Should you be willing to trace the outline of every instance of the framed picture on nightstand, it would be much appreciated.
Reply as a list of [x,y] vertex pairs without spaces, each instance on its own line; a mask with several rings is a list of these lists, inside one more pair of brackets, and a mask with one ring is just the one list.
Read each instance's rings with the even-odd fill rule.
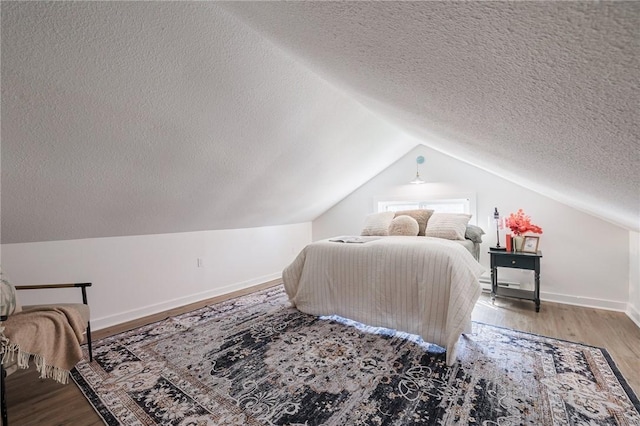
[[537,236],[524,236],[524,239],[522,247],[522,252],[533,253],[537,253],[538,249],[539,241],[539,237]]

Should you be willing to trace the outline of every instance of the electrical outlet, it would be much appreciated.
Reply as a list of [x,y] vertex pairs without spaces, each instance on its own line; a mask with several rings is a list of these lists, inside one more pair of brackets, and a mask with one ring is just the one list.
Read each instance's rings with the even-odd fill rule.
[[197,258],[197,266],[198,268],[202,268],[203,266],[203,259],[201,258]]

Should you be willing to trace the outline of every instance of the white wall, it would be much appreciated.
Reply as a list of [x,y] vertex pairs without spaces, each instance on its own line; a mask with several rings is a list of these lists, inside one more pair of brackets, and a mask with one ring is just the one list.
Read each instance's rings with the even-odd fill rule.
[[629,300],[627,314],[640,328],[640,232],[629,231],[629,238],[630,265],[629,274]]
[[[488,232],[488,219],[496,206],[504,216],[522,207],[532,218],[532,222],[542,227],[544,232],[541,236],[540,247],[543,253],[541,276],[541,298],[547,300],[626,311],[629,298],[629,273],[630,267],[629,232],[622,228],[574,209],[453,158],[420,145],[318,218],[313,223],[313,239],[316,240],[336,235],[359,234],[365,216],[374,211],[373,200],[392,197],[427,198],[435,194],[452,193],[475,193],[477,205],[477,223],[489,233],[484,236],[480,262],[489,270],[488,248],[495,243],[496,235]],[[407,183],[415,176],[415,157],[422,154],[426,160],[420,167],[420,176],[430,183],[423,185],[411,185]],[[532,282],[531,272],[514,270],[509,277],[529,286]]]
[[[92,328],[98,329],[246,287],[279,278],[283,268],[289,264],[303,247],[311,241],[311,223],[241,229],[58,241],[2,245],[2,270],[15,285],[31,284],[79,282],[92,282],[93,286],[87,290],[91,310]],[[19,296],[23,304],[48,303],[54,296],[61,301],[75,298],[80,301],[80,290],[57,290],[55,296],[50,292],[20,291]],[[197,265],[197,258],[202,259],[202,268]]]

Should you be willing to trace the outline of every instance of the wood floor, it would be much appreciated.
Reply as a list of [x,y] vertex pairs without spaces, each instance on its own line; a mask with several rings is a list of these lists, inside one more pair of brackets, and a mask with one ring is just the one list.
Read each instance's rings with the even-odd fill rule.
[[[492,304],[488,295],[483,293],[473,313],[473,320],[481,322],[606,348],[636,394],[640,396],[640,329],[623,313],[544,302],[536,315],[533,302],[499,298]],[[13,426],[36,425],[40,426],[59,425],[90,426],[104,424],[73,382],[67,385],[60,385],[50,380],[39,379],[34,367],[14,373],[7,378],[7,396],[9,424]],[[118,326],[93,332],[95,340],[171,316],[276,284],[271,282],[227,296],[211,299]]]

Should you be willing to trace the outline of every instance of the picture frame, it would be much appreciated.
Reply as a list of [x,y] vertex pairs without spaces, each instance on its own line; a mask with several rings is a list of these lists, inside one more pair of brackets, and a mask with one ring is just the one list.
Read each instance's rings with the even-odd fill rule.
[[539,238],[538,236],[524,236],[524,240],[522,246],[522,252],[530,253],[534,253],[534,254],[538,252]]

